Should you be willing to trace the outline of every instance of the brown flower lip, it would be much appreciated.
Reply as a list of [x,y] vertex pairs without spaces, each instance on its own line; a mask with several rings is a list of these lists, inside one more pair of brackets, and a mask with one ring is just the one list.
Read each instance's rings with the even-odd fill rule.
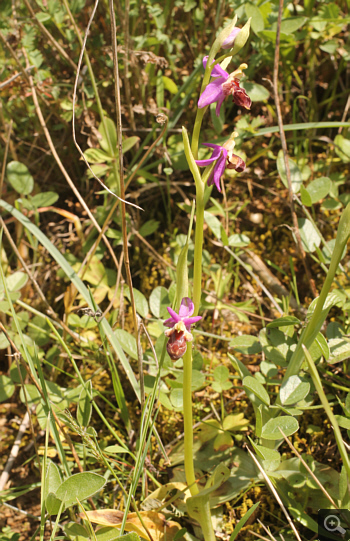
[[187,347],[187,342],[184,331],[176,331],[171,334],[167,343],[167,351],[169,355],[172,360],[178,360],[183,356],[186,351]]

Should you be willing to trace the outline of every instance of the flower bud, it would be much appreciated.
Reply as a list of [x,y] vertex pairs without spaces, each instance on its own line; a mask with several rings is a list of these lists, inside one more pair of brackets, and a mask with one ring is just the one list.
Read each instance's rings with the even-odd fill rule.
[[230,35],[223,41],[222,46],[223,49],[230,49],[233,45],[237,36],[241,30],[242,29],[234,27]]

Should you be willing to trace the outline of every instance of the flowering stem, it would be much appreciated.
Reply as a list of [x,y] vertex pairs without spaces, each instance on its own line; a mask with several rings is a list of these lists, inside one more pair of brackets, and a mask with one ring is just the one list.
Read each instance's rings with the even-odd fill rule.
[[193,430],[192,407],[192,391],[191,387],[192,377],[192,349],[189,345],[183,357],[183,370],[184,374],[183,383],[183,402],[184,424],[184,456],[186,480],[192,496],[198,494],[199,490],[196,481],[194,469],[193,454]]
[[197,112],[193,130],[191,149],[194,157],[194,159],[198,159],[198,155],[199,137],[203,118],[204,114],[206,111],[207,107],[205,107],[201,109],[197,109]]

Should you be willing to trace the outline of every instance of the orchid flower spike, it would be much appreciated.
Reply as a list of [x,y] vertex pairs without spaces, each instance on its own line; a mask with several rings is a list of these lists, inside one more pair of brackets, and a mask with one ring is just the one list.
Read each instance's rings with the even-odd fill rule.
[[[252,102],[245,90],[240,87],[239,83],[243,74],[243,70],[247,68],[247,64],[241,64],[239,68],[230,74],[218,64],[214,66],[214,67],[210,75],[216,79],[208,84],[198,100],[198,107],[202,108],[212,103],[217,103],[215,114],[219,117],[221,106],[227,96],[232,95],[234,103],[245,108],[250,110]],[[204,69],[206,67],[208,56],[207,55],[203,60]]]
[[164,322],[164,326],[171,327],[165,331],[165,335],[169,338],[167,345],[167,352],[172,360],[177,360],[183,356],[187,348],[187,342],[191,342],[193,339],[191,332],[191,325],[199,321],[203,317],[199,316],[191,317],[194,311],[194,304],[189,297],[184,297],[181,302],[181,303],[178,315],[172,308],[168,307],[167,309],[171,317]]
[[207,183],[209,187],[214,183],[220,193],[221,191],[220,180],[226,167],[230,169],[234,169],[238,172],[244,172],[246,165],[243,159],[232,153],[235,145],[235,139],[238,135],[238,132],[233,132],[229,140],[225,142],[222,146],[214,144],[205,143],[202,145],[212,148],[213,152],[211,158],[202,160],[195,160],[197,165],[202,166],[206,166],[216,162]]

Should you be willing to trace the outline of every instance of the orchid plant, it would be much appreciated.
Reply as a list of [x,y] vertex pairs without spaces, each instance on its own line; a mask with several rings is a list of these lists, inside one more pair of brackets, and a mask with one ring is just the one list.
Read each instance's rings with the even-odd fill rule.
[[[226,168],[234,169],[238,172],[244,171],[245,165],[243,159],[233,153],[235,142],[236,132],[222,145],[211,143],[202,143],[213,150],[211,157],[203,160],[198,159],[198,152],[201,127],[205,112],[210,104],[216,103],[216,115],[220,115],[220,109],[225,99],[231,96],[236,105],[250,110],[251,100],[240,84],[246,64],[241,64],[239,68],[230,73],[225,69],[233,56],[243,47],[249,36],[250,21],[241,29],[235,27],[237,17],[220,33],[207,56],[202,60],[205,69],[192,136],[191,145],[186,129],[183,127],[183,135],[185,154],[196,184],[196,217],[193,289],[192,301],[188,292],[187,255],[188,243],[179,259],[177,269],[176,307],[167,307],[171,317],[163,323],[168,328],[164,333],[168,337],[167,350],[172,360],[177,360],[183,356],[183,393],[185,468],[186,478],[192,497],[187,500],[188,513],[199,522],[206,541],[216,541],[211,518],[209,497],[211,483],[210,479],[205,490],[200,492],[195,475],[193,456],[193,434],[191,381],[192,375],[192,345],[193,338],[190,327],[202,318],[198,314],[200,307],[202,276],[202,263],[205,184],[215,185],[220,193],[221,189],[220,182]],[[229,50],[221,57],[215,59],[221,49]],[[202,176],[198,167],[206,167]]]

